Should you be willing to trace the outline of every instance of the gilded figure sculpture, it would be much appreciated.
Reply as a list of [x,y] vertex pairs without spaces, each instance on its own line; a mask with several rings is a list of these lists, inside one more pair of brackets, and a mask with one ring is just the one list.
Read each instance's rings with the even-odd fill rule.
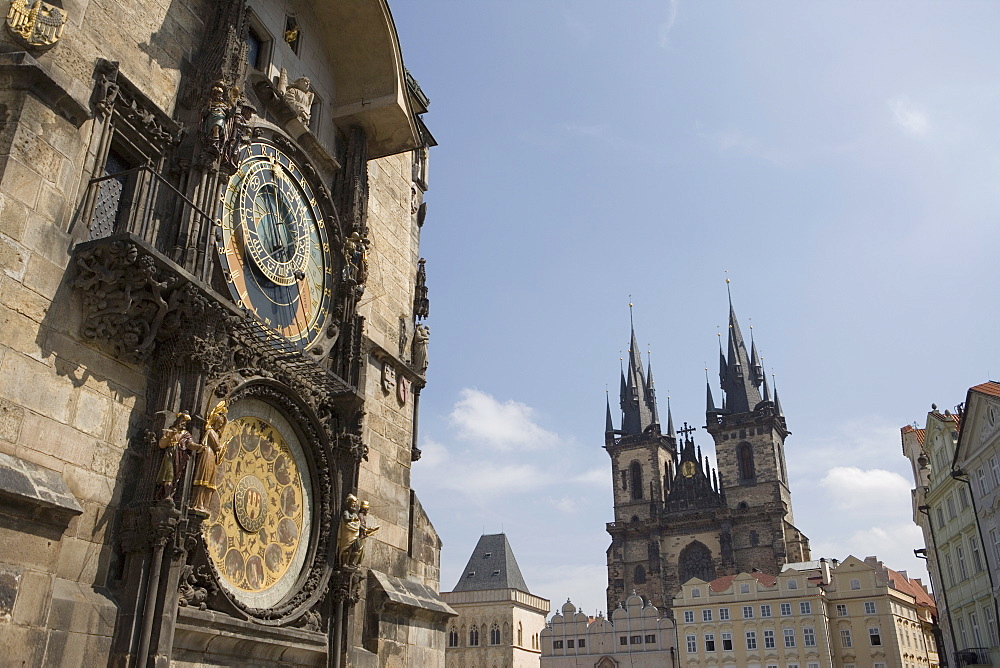
[[338,533],[338,554],[340,566],[355,568],[359,565],[364,555],[365,542],[368,537],[378,531],[380,527],[367,527],[367,520],[369,505],[367,501],[361,501],[352,494],[347,496]]
[[221,81],[216,81],[210,89],[209,99],[204,112],[202,124],[202,130],[207,144],[219,151],[226,140],[229,111],[231,106],[227,97],[225,84]]
[[206,422],[206,428],[202,444],[197,444],[193,447],[197,452],[197,456],[192,485],[191,506],[195,514],[205,517],[210,515],[209,505],[216,487],[215,481],[217,469],[222,460],[225,446],[222,442],[221,437],[222,432],[228,422],[228,407],[226,401],[220,401],[210,414]]

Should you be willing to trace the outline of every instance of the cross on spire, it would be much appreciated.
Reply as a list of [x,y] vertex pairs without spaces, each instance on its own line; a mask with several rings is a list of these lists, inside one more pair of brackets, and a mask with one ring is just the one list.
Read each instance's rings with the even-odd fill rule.
[[684,436],[686,440],[691,440],[686,437],[698,430],[694,427],[689,426],[685,420],[683,429],[677,431]]

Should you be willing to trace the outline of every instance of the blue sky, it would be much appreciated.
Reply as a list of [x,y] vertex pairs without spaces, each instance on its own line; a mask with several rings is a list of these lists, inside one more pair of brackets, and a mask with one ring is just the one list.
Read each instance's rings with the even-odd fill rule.
[[[431,296],[429,385],[421,396],[421,445],[426,456],[413,467],[413,484],[443,540],[441,589],[452,589],[481,532],[507,532],[530,589],[559,605],[569,596],[588,613],[604,609],[606,522],[612,519],[609,459],[603,449],[605,387],[616,388],[619,358],[629,342],[629,294],[643,356],[650,350],[662,409],[669,393],[675,421],[704,425],[704,367],[717,356],[717,334],[727,315],[725,271],[745,335],[750,327],[776,382],[792,434],[786,446],[797,526],[810,537],[815,556],[877,555],[893,568],[922,572],[912,553],[921,536],[909,519],[909,464],[901,455],[899,427],[923,419],[932,402],[948,408],[964,400],[967,387],[1000,375],[996,273],[1000,233],[1000,2],[661,2],[396,0],[392,5],[406,63],[432,101],[426,120],[440,145],[432,151],[423,244]],[[700,428],[696,441],[711,453],[711,438]]]

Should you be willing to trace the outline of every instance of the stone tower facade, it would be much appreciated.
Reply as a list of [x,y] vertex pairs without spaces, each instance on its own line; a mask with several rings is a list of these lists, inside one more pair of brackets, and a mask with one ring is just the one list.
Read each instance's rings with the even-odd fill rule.
[[713,470],[693,438],[694,427],[675,429],[668,399],[666,429],[661,429],[650,365],[644,373],[633,328],[627,368],[622,371],[620,398],[622,412],[621,429],[615,429],[609,402],[607,409],[605,447],[612,460],[615,519],[606,526],[612,540],[608,553],[608,609],[613,610],[633,591],[667,612],[684,582],[693,577],[708,581],[720,576],[756,570],[777,575],[783,563],[809,560],[808,539],[793,526],[783,442],[789,433],[776,394],[772,400],[755,345],[748,355],[734,311],[730,305],[729,355],[720,352],[723,407],[716,407],[710,385],[707,390],[707,430],[715,441],[718,470]]

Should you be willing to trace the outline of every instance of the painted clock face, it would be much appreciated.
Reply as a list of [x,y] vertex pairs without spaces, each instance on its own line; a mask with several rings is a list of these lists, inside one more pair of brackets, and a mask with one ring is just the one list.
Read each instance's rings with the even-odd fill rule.
[[265,325],[272,328],[301,348],[306,348],[321,331],[330,308],[334,270],[326,226],[313,192],[299,167],[285,152],[269,142],[257,140],[242,148],[239,167],[230,180],[221,199],[222,238],[218,246],[223,271],[233,297],[239,306],[252,310]]
[[689,460],[682,463],[681,468],[681,472],[684,476],[689,478],[694,476],[696,471],[696,467],[695,463]]
[[238,401],[229,411],[230,420],[220,437],[224,445],[216,479],[217,487],[210,506],[210,515],[203,525],[205,541],[223,586],[228,592],[246,605],[258,608],[272,607],[293,590],[308,553],[311,528],[311,486],[306,462],[299,441],[286,418],[273,406],[259,399],[249,398]]

